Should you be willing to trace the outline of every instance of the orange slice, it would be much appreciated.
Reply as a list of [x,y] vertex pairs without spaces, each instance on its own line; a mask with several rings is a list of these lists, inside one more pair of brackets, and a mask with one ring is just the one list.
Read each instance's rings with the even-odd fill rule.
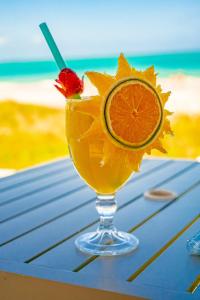
[[117,82],[110,90],[105,98],[103,109],[103,118],[106,131],[112,139],[113,141],[126,148],[138,150],[145,147],[154,141],[159,134],[163,121],[163,108],[162,103],[158,94],[154,87],[148,81],[138,78],[129,77]]

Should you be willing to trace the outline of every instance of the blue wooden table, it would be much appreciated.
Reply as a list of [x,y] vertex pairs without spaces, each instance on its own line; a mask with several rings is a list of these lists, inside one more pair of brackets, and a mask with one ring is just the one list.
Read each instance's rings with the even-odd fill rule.
[[[118,228],[135,234],[140,240],[139,248],[134,252],[125,256],[110,258],[90,257],[79,252],[74,245],[74,241],[79,234],[93,230],[97,227],[98,217],[95,208],[95,194],[84,183],[76,173],[69,159],[62,159],[54,162],[30,169],[0,180],[0,299],[4,300],[11,299],[49,299],[96,299],[200,299],[200,257],[187,255],[186,246],[186,240],[200,230],[200,164],[194,161],[174,160],[144,160],[140,173],[134,174],[130,181],[117,193],[118,210],[115,221]],[[143,193],[152,187],[169,189],[176,192],[178,196],[174,201],[152,201],[144,198]]]

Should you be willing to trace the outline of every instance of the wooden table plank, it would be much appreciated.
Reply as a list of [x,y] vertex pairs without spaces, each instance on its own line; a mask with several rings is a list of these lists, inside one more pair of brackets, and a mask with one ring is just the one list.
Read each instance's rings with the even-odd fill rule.
[[[69,167],[62,170],[51,178],[44,179],[47,185],[44,185],[44,181],[40,180],[41,181],[31,185],[27,184],[23,185],[25,192],[19,189],[14,189],[11,194],[15,195],[14,198],[9,199],[5,199],[6,197],[4,191],[2,194],[0,191],[0,199],[4,199],[4,203],[0,203],[1,208],[0,211],[0,223],[12,217],[16,216],[20,213],[24,212],[32,208],[37,207],[38,200],[40,206],[45,200],[45,204],[48,198],[47,194],[52,190],[51,196],[52,195],[55,197],[56,188],[57,188],[56,184],[58,184],[58,187],[60,195],[66,194],[69,192],[67,184],[65,185],[66,181],[74,179],[79,178],[77,172],[69,166]],[[144,169],[145,174],[155,169],[164,163],[163,160],[157,160],[154,165],[152,161],[148,163],[148,160],[145,160],[141,168]],[[141,176],[141,173],[137,173],[135,177],[138,178]],[[85,183],[79,179],[83,187]],[[63,187],[65,190],[65,194],[62,190]],[[40,195],[39,200],[36,196]],[[64,183],[61,188],[60,184]],[[20,201],[21,202],[13,203],[16,201]],[[77,183],[77,188],[79,185]]]
[[[89,273],[87,272],[94,273],[98,272],[99,274],[106,273],[110,276],[114,276],[111,274],[115,274],[116,278],[134,279],[140,268],[142,270],[146,263],[151,261],[152,257],[158,252],[177,234],[198,216],[199,212],[199,200],[196,196],[200,191],[200,183],[199,185],[184,195],[176,202],[162,210],[154,217],[133,232],[140,240],[140,247],[134,252],[128,256],[113,258],[106,260],[99,258],[82,269],[80,272]],[[184,211],[184,216],[182,219],[180,216]]]
[[[49,222],[66,214],[73,209],[77,208],[81,205],[86,204],[89,202],[95,203],[94,201],[95,193],[85,185],[81,179],[78,177],[67,183],[60,185],[53,186],[53,187],[46,190],[47,193],[39,192],[14,203],[10,203],[9,205],[5,206],[5,208],[1,213],[8,217],[8,213],[10,214],[14,213],[16,217],[8,220],[8,222],[1,223],[0,230],[0,244],[7,242],[15,237],[40,226],[41,226],[47,222]],[[143,170],[142,177],[149,173],[152,168],[153,171],[156,165],[162,167],[166,166],[166,162],[158,161],[158,164],[152,165],[148,163],[143,164],[142,168]],[[135,183],[135,181],[141,178],[141,174],[137,173],[133,179]],[[21,214],[16,215],[18,211],[18,206],[22,209]],[[73,191],[78,188],[77,192],[72,193],[69,191]],[[53,196],[55,198],[48,200],[47,199]],[[54,194],[59,192],[58,196]],[[44,199],[46,201],[43,203]]]
[[26,183],[32,181],[36,179],[41,178],[47,175],[54,174],[72,165],[71,161],[67,158],[63,158],[59,160],[57,160],[54,162],[42,164],[42,165],[27,169],[28,170],[19,171],[15,174],[14,175],[3,178],[0,179],[0,192],[4,191],[5,190],[14,188],[17,186],[21,185],[22,183]]
[[47,174],[42,178],[37,179],[36,177],[34,181],[27,182],[17,186],[14,188],[5,190],[0,192],[0,206],[16,200],[31,194],[45,189],[52,186],[54,184],[65,181],[69,178],[77,176],[77,174],[73,167],[70,165],[64,169],[61,169],[57,172],[53,174],[53,176],[49,174]]
[[[85,203],[86,205],[92,198],[94,202],[95,193],[91,189],[87,188],[83,181],[78,176],[74,179],[72,178],[68,183],[67,181],[63,184],[58,184],[48,189],[30,195],[30,196],[3,206],[0,211],[1,223],[3,226],[0,226],[0,244],[4,243],[10,239],[41,225],[51,220],[59,217],[63,215]],[[135,174],[134,181],[147,174],[158,167],[165,166],[165,162],[159,160],[154,164],[145,162],[142,166],[142,175],[139,173]],[[54,198],[47,200],[50,196]],[[3,223],[7,222],[4,226]]]
[[[43,226],[23,236],[9,244],[6,245],[0,248],[0,256],[6,258],[22,260],[27,260],[55,244],[69,237],[73,234],[75,234],[83,228],[93,223],[98,221],[97,214],[94,208],[94,202],[92,202],[79,209],[76,210]],[[122,206],[127,205],[128,202],[134,202],[133,200],[139,196],[148,188],[152,187],[152,185],[160,184],[164,181],[169,179],[172,175],[172,170],[176,175],[193,164],[190,162],[174,162],[158,170],[152,174],[150,174],[137,180],[137,185],[134,185],[134,181],[130,184],[126,185],[118,194],[118,203]],[[148,209],[145,209],[146,214],[145,217],[147,217],[149,213]],[[22,215],[19,220],[24,224]],[[125,211],[129,211],[128,207]],[[14,247],[15,252],[12,251]],[[138,220],[139,223],[142,220]],[[141,205],[145,207],[145,205]]]
[[200,230],[200,220],[198,220],[175,241],[167,250],[163,253],[143,272],[135,279],[135,283],[142,284],[147,283],[151,285],[156,285],[166,289],[173,289],[179,291],[186,291],[192,284],[200,274],[200,256],[192,256],[188,254],[186,247],[186,243],[187,239],[191,237]]
[[51,202],[51,200],[57,199],[59,197],[65,196],[78,189],[86,187],[85,186],[78,176],[74,174],[69,176],[68,172],[64,172],[52,178],[53,180],[46,179],[46,183],[49,180],[49,184],[41,189],[36,189],[35,191],[29,192],[28,191],[26,195],[16,198],[12,201],[10,201],[2,206],[0,206],[0,223],[4,222],[11,218],[15,217],[22,214],[41,206]]
[[[54,163],[44,167],[40,167],[40,171],[33,170],[33,185],[31,185],[31,171],[25,176],[19,175],[19,179],[15,178],[5,181],[5,188],[0,184],[0,202],[3,197],[11,203],[0,205],[0,242],[5,243],[0,245],[0,286],[3,278],[12,279],[12,284],[19,282],[16,274],[12,277],[9,271],[41,278],[41,273],[44,278],[62,282],[64,277],[69,291],[70,284],[77,286],[81,283],[84,287],[95,288],[99,297],[102,290],[118,293],[151,299],[198,299],[199,292],[198,288],[194,294],[185,291],[187,277],[178,289],[167,282],[159,286],[155,274],[160,265],[159,261],[164,264],[168,256],[172,266],[173,260],[171,252],[174,247],[182,250],[181,242],[195,227],[199,211],[198,195],[200,191],[200,165],[191,161],[165,161],[151,160],[143,164],[141,173],[134,175],[128,184],[118,192],[117,197],[119,208],[115,222],[120,229],[133,232],[138,236],[141,242],[139,248],[134,252],[126,256],[107,258],[89,258],[74,248],[74,240],[80,231],[87,232],[92,229],[96,229],[98,218],[94,208],[94,193],[75,175],[69,179],[72,174],[73,167],[70,162],[68,168],[57,165],[53,167]],[[161,187],[174,190],[178,193],[178,199],[173,202],[145,200],[142,195],[145,190],[153,187]],[[192,274],[188,275],[188,279],[197,274],[197,267],[192,268],[186,263],[184,270],[192,270]],[[144,273],[153,274],[152,281],[148,280]],[[178,275],[183,269],[184,264],[176,270]],[[30,282],[26,276],[21,282]],[[179,257],[179,265],[183,261],[183,257]],[[41,265],[47,266],[47,270],[41,269]],[[73,296],[78,288],[73,288]],[[46,172],[49,167],[53,172]],[[31,193],[26,196],[26,190]],[[46,182],[49,175],[50,181]],[[128,278],[133,281],[127,282]],[[9,273],[2,273],[3,270]],[[19,188],[21,183],[23,188]]]
[[[74,237],[62,243],[50,251],[47,252],[33,261],[32,262],[33,264],[46,265],[56,268],[62,268],[70,270],[76,269],[79,266],[88,260],[88,256],[87,256],[80,252],[75,249],[74,241],[77,236],[76,234]],[[121,229],[127,231],[135,227],[151,215],[157,212],[165,207],[170,204],[173,204],[166,201],[150,201],[143,198],[145,197],[140,197],[129,205],[124,209],[118,211],[115,221],[116,225]],[[169,179],[165,184],[161,184],[161,187],[169,189],[175,191],[179,195],[183,194],[186,191],[192,187],[195,183],[199,181],[200,172],[200,168],[197,163],[193,168],[189,169],[172,179]],[[95,230],[97,225],[96,224],[85,230],[87,232]],[[128,256],[124,256],[124,260],[126,260]],[[143,186],[143,192],[145,189]],[[119,258],[113,258],[114,260]]]
[[[13,219],[8,222],[3,223],[0,227],[0,246],[4,245],[22,236],[29,234],[33,231],[39,229],[60,218],[65,217],[67,218],[69,214],[73,212],[77,209],[81,209],[82,205],[87,205],[92,202],[93,204],[95,200],[95,193],[87,188],[84,188],[67,196],[59,198],[59,201],[54,201],[50,203],[46,206],[38,207],[40,208],[31,211],[23,215]],[[83,201],[83,197],[85,197],[84,204]]]
[[[15,193],[15,198],[9,200],[4,198],[4,202],[8,202],[1,205],[0,213],[0,223],[6,221],[11,218],[15,217],[32,209],[47,203],[52,200],[56,198],[66,196],[70,191],[76,190],[74,183],[77,183],[77,188],[80,187],[80,188],[85,186],[85,184],[80,178],[74,169],[68,168],[64,171],[60,171],[57,175],[52,177],[52,179],[45,179],[48,185],[44,186],[44,182],[36,183],[30,186],[25,185],[25,196],[21,190],[19,195],[18,189],[11,193]],[[142,166],[142,173],[137,173],[134,177],[135,179],[140,177],[149,172],[166,163],[162,160],[158,160],[154,163],[147,160],[145,160]],[[71,188],[65,183],[70,180],[71,184],[70,183]],[[0,198],[3,198],[2,195],[5,193],[0,193]],[[71,181],[74,179],[74,182]]]

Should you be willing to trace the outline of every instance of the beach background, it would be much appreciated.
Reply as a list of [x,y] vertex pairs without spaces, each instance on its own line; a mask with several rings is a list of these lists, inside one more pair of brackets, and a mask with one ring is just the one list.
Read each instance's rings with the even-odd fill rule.
[[[63,51],[68,66],[77,72],[82,77],[87,69],[114,74],[117,66],[117,57],[122,50],[126,55],[130,64],[141,70],[153,65],[158,75],[158,81],[162,86],[164,90],[172,92],[167,108],[174,112],[172,119],[172,125],[175,135],[174,137],[167,137],[164,142],[168,152],[168,157],[175,157],[191,159],[199,159],[200,153],[200,43],[197,39],[200,22],[197,18],[200,6],[196,1],[190,3],[189,10],[186,1],[177,1],[174,9],[171,13],[172,23],[168,28],[164,27],[162,16],[157,16],[157,22],[152,25],[157,31],[149,42],[149,34],[143,29],[149,24],[147,19],[141,30],[142,37],[134,36],[134,33],[121,28],[120,21],[114,18],[114,25],[118,26],[118,37],[115,33],[113,23],[109,23],[109,17],[106,12],[104,20],[105,26],[109,24],[110,35],[106,34],[98,40],[88,31],[100,30],[101,15],[94,17],[80,28],[83,17],[81,2],[71,5],[69,10],[76,10],[82,17],[75,25],[75,29],[73,34],[69,32],[67,38],[64,30],[60,30],[62,22],[67,29],[67,20],[63,18],[58,25],[51,11],[56,8],[51,5],[51,10],[45,12],[45,5],[40,12],[40,16],[36,15],[36,11],[39,1],[35,1],[31,22],[27,22],[27,15],[24,21],[29,23],[25,30],[24,24],[21,20],[16,31],[13,51],[5,51],[9,47],[9,38],[5,37],[4,27],[13,29],[14,22],[9,14],[9,3],[2,8],[10,19],[9,28],[5,25],[0,33],[0,165],[0,169],[4,169],[4,174],[8,175],[13,171],[21,169],[68,154],[64,129],[65,125],[64,114],[65,99],[57,91],[54,86],[54,81],[58,74],[57,66],[49,54],[48,49],[39,33],[38,24],[44,20],[49,22],[57,33],[58,40],[61,50],[69,48],[69,52]],[[23,28],[25,34],[29,29],[33,34],[33,46],[23,44],[27,52],[20,45],[18,50],[17,33]],[[26,4],[22,1],[21,11],[10,10],[16,19],[23,12],[31,10],[33,4]],[[90,95],[98,93],[85,76],[85,95]],[[189,25],[181,27],[186,20],[177,12],[181,9],[189,15],[192,21]],[[160,10],[167,21],[168,17],[167,6],[159,8],[157,1],[153,1],[152,7]],[[130,1],[126,0],[123,7],[118,7],[117,16],[122,8],[126,14],[123,18],[127,18]],[[90,1],[86,1],[91,14],[91,5],[94,11],[103,11],[103,6],[97,7]],[[74,48],[70,45],[73,41],[73,35],[80,40],[78,45],[74,41]],[[59,15],[66,4],[61,0],[62,7],[56,9]],[[107,43],[109,38],[109,45],[101,50],[98,46]],[[110,12],[113,11],[114,2],[110,1]],[[172,39],[163,45],[163,40],[167,40],[171,34]],[[121,27],[130,28],[130,21]],[[141,5],[140,9],[141,17],[145,17]],[[160,23],[162,28],[162,35],[158,34]],[[83,30],[86,38],[82,48],[83,40]],[[140,42],[146,38],[146,45]],[[154,151],[153,155],[160,155],[159,152]],[[98,45],[93,47],[91,40]],[[19,43],[23,36],[19,35]],[[5,19],[0,22],[9,22]],[[181,37],[184,42],[180,43]],[[66,45],[69,40],[70,46]],[[90,24],[94,25],[93,30]]]

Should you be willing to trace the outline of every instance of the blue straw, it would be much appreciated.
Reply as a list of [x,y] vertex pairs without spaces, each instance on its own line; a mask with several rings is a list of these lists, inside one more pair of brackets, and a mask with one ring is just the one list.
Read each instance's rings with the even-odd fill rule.
[[67,67],[66,66],[64,59],[63,59],[53,38],[46,23],[41,23],[39,26],[43,34],[48,45],[55,60],[59,69],[61,70]]

